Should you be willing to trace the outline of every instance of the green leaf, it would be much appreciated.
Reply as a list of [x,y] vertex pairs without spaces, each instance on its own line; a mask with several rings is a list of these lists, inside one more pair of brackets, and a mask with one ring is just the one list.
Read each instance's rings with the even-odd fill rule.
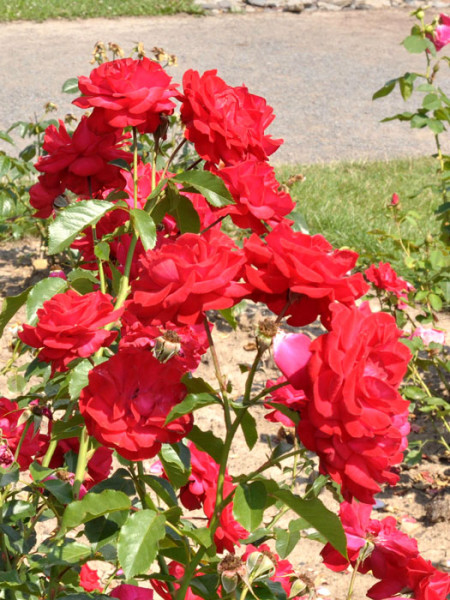
[[113,513],[110,515],[99,517],[88,522],[85,526],[85,533],[90,543],[96,545],[96,550],[115,539],[118,535],[121,527],[126,521],[129,514],[127,510]]
[[221,309],[218,311],[221,315],[232,328],[234,330],[236,330],[238,326],[238,322],[236,319],[235,314],[233,308],[235,307],[231,307],[226,309]]
[[118,548],[118,558],[127,579],[146,572],[155,558],[158,550],[158,543],[165,535],[165,519],[163,515],[159,515],[155,512],[151,510],[143,510],[130,515],[121,530],[119,535]]
[[70,398],[71,400],[75,400],[79,398],[82,389],[87,386],[89,382],[88,377],[89,372],[93,368],[91,363],[88,359],[84,359],[73,368],[69,376],[69,381],[68,386]]
[[434,293],[430,293],[428,297],[428,300],[432,308],[437,312],[438,312],[442,310],[443,304],[441,297]]
[[58,253],[67,248],[84,229],[97,223],[100,218],[110,210],[114,208],[114,204],[101,200],[83,200],[70,205],[58,214],[53,222],[49,225],[49,240],[48,251],[50,255]]
[[58,565],[78,565],[80,562],[92,557],[93,553],[92,548],[76,541],[70,538],[66,538],[61,546],[57,546],[53,545],[49,548],[45,543],[37,549],[45,554],[40,561],[47,568]]
[[177,506],[177,500],[176,495],[170,483],[166,479],[152,475],[145,475],[141,477],[145,483],[156,493],[158,497],[170,507]]
[[290,531],[290,529],[279,528],[275,528],[276,540],[276,551],[282,559],[286,558],[292,551],[300,540],[300,534],[298,530]]
[[249,484],[239,484],[236,489],[233,501],[233,511],[234,515],[241,525],[250,532],[255,530],[262,521],[266,502],[267,495],[265,487],[263,483],[259,481],[255,481]]
[[399,78],[399,84],[400,90],[403,100],[407,100],[411,95],[413,91],[413,83],[416,77],[414,74],[407,73],[404,77]]
[[186,437],[196,445],[201,450],[208,454],[218,463],[220,463],[223,451],[223,441],[215,436],[210,430],[206,432],[200,429],[195,425]]
[[190,393],[196,394],[200,394],[205,392],[209,394],[215,394],[215,391],[210,384],[203,379],[199,377],[192,377],[191,373],[187,373],[182,377],[181,381],[185,386]]
[[13,590],[28,593],[39,596],[40,592],[39,587],[31,581],[23,581],[20,576],[17,570],[12,571],[0,571],[0,589],[5,590]]
[[29,325],[34,325],[38,322],[37,312],[43,305],[46,301],[51,299],[55,295],[64,291],[67,287],[67,283],[64,279],[57,277],[48,277],[38,282],[30,291],[26,301],[27,321]]
[[397,82],[397,79],[393,79],[384,84],[384,86],[375,92],[372,97],[372,100],[375,100],[379,98],[384,97],[390,94],[393,90],[394,89]]
[[218,402],[217,398],[207,393],[201,393],[199,394],[188,394],[185,398],[172,409],[166,419],[165,424],[166,425],[177,418],[190,413],[201,408]]
[[71,438],[75,437],[79,437],[84,421],[83,417],[79,413],[67,421],[55,421],[52,427],[52,440],[58,440]]
[[110,256],[110,247],[108,243],[104,241],[100,241],[95,245],[94,249],[94,253],[97,258],[102,261],[108,261]]
[[441,121],[437,119],[433,119],[429,118],[427,121],[427,125],[433,132],[437,134],[441,133],[445,131],[445,127]]
[[176,444],[162,444],[161,450],[159,454],[159,457],[170,482],[173,486],[177,488],[181,487],[187,483],[190,473],[190,453],[187,447],[182,443]]
[[422,104],[423,108],[427,110],[435,110],[441,107],[441,103],[439,98],[437,94],[435,93],[428,93],[424,98]]
[[[258,439],[258,433],[257,428],[256,421],[247,409],[242,418],[241,423],[241,427],[248,447],[251,451],[256,443]],[[243,409],[238,409],[235,411],[239,414],[240,410],[245,410]]]
[[15,296],[8,297],[3,300],[2,307],[0,315],[0,337],[1,337],[6,326],[12,318],[26,301],[29,294],[32,288],[30,287],[19,294]]
[[80,279],[85,279],[92,283],[96,285],[100,285],[100,281],[91,271],[84,269],[75,269],[68,274],[67,278],[69,282],[73,283]]
[[63,83],[62,87],[62,91],[63,93],[72,94],[79,93],[78,81],[78,77],[73,77],[68,79]]
[[123,510],[129,510],[131,506],[131,500],[126,494],[120,491],[112,490],[105,490],[99,493],[90,492],[85,495],[82,500],[76,501],[67,506],[63,516],[62,523],[63,527],[70,528],[76,527],[93,519],[111,512]]
[[180,193],[180,200],[177,204],[175,209],[171,213],[175,218],[181,233],[199,233],[201,225],[199,216],[190,199],[184,195]]
[[130,163],[126,160],[122,158],[121,158],[110,160],[108,164],[119,167],[120,169],[125,170],[131,172],[131,167]]
[[211,205],[215,207],[223,207],[234,203],[233,198],[221,178],[207,171],[197,171],[193,170],[184,172],[172,178],[171,181],[183,184],[185,191],[192,192],[196,192],[202,194]]
[[420,35],[411,35],[404,39],[402,43],[406,50],[411,53],[419,53],[423,52],[428,49],[435,55],[435,49],[434,45],[431,41],[426,38],[424,38]]
[[12,483],[16,483],[19,479],[19,466],[14,463],[11,468],[5,469],[0,466],[0,488],[5,487]]
[[273,490],[272,495],[276,498],[283,501],[286,505],[304,519],[326,539],[343,557],[347,558],[347,545],[346,536],[341,523],[337,515],[327,509],[321,501],[317,498],[305,500],[285,489]]
[[14,145],[14,141],[13,140],[6,132],[2,131],[0,131],[0,139],[4,141],[13,145]]
[[133,223],[138,233],[145,250],[146,251],[153,249],[156,243],[156,226],[152,218],[148,213],[141,209],[135,208],[130,211]]

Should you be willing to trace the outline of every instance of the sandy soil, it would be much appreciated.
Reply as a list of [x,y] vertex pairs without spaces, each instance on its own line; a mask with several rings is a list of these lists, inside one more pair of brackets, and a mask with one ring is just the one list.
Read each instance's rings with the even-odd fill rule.
[[[438,453],[430,453],[421,464],[413,468],[402,467],[400,484],[395,488],[386,490],[380,495],[383,505],[378,511],[378,519],[391,514],[397,519],[402,530],[418,539],[421,554],[441,569],[448,570],[450,565],[450,458]],[[233,383],[233,390],[238,396],[243,387],[245,377],[236,365],[252,363],[254,353],[254,331],[258,321],[269,312],[255,305],[249,305],[239,318],[239,329],[234,333],[225,321],[218,320],[213,333],[224,375]],[[39,259],[39,246],[35,239],[21,242],[3,243],[0,249],[0,269],[3,296],[17,294],[28,285],[45,275],[45,270],[38,269],[44,265]],[[315,581],[320,597],[338,600],[344,600],[350,577],[349,573],[334,574],[321,565],[319,554],[321,545],[308,539],[302,539],[289,558],[298,571],[307,575]],[[254,411],[260,434],[259,441],[253,450],[249,452],[242,436],[237,438],[231,453],[230,472],[236,474],[248,472],[263,462],[269,450],[268,442],[277,443],[279,426],[264,419],[264,408]],[[197,413],[196,422],[201,429],[211,429],[218,437],[225,431],[221,411],[208,408]],[[262,385],[267,378],[275,378],[279,375],[271,355],[264,360],[257,377],[257,385]],[[11,327],[6,330],[0,344],[0,366],[7,362],[14,333]],[[365,597],[365,591],[373,583],[370,576],[359,576],[355,590],[355,600]],[[213,373],[210,359],[207,354],[197,374],[212,381]],[[414,422],[422,431],[421,435],[433,435],[430,425],[422,417]],[[5,376],[0,378],[0,394],[12,397],[7,389]],[[325,493],[324,500],[332,509],[336,504],[329,494]],[[318,335],[320,327],[313,325],[308,328],[312,334]],[[22,310],[14,321],[20,322],[24,315]],[[281,525],[287,525],[290,515],[281,520]],[[298,490],[306,483],[299,477]],[[279,477],[281,472],[273,470],[272,477]]]

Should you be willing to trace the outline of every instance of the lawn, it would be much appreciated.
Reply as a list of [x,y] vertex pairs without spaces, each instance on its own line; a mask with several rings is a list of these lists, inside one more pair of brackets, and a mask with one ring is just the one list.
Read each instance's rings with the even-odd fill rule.
[[0,0],[0,21],[30,20],[35,21],[43,21],[49,19],[67,19],[104,17],[108,18],[126,16],[142,16],[171,15],[182,12],[193,14],[202,14],[202,10],[192,0],[68,0],[64,1],[60,0]]
[[424,239],[427,232],[436,233],[439,225],[430,217],[440,202],[440,197],[427,186],[438,183],[435,173],[436,163],[432,158],[419,158],[387,161],[339,163],[319,165],[302,165],[279,167],[277,171],[279,182],[286,183],[291,176],[301,174],[305,179],[292,184],[290,192],[298,207],[298,211],[304,218],[311,234],[321,233],[336,247],[349,247],[359,252],[362,260],[377,256],[378,260],[390,260],[402,271],[402,266],[393,255],[393,244],[384,242],[368,232],[377,229],[395,232],[395,225],[388,207],[393,193],[397,193],[401,200],[400,211],[416,210],[420,229],[411,223],[402,225],[402,232],[411,238]]

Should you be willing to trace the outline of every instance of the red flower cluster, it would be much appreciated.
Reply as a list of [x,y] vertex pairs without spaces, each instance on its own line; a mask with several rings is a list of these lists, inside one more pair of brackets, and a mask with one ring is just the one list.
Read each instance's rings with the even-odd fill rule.
[[123,310],[114,310],[110,296],[97,291],[81,296],[72,289],[64,293],[58,294],[44,303],[42,308],[37,311],[38,323],[35,327],[24,325],[22,330],[18,335],[25,344],[35,348],[42,348],[38,355],[39,360],[51,363],[53,371],[66,371],[69,363],[76,358],[86,358],[94,354],[100,347],[110,345],[117,336],[117,332],[101,329],[106,325],[120,318]]
[[38,211],[32,216],[39,218],[47,218],[53,214],[55,206],[54,204],[57,197],[63,194],[65,190],[65,188],[60,179],[59,174],[43,174],[38,177],[38,182],[31,187],[29,191],[30,197],[30,205]]
[[[380,490],[379,483],[395,484],[399,478],[390,468],[402,461],[408,430],[408,402],[402,399],[397,390],[406,370],[410,355],[408,348],[399,341],[402,332],[396,328],[393,317],[385,313],[371,313],[367,303],[359,309],[336,305],[332,307],[332,319],[330,332],[315,339],[305,351],[312,354],[308,363],[300,354],[288,369],[276,356],[277,364],[291,383],[300,382],[308,400],[301,412],[298,434],[303,444],[318,455],[320,460],[320,471],[341,484],[343,497],[349,500],[353,497],[367,503],[373,503],[373,496]],[[299,364],[299,372],[293,375],[296,360]]]
[[378,266],[372,265],[365,271],[366,278],[376,286],[379,289],[387,291],[392,293],[399,298],[405,297],[406,293],[413,286],[398,276],[395,270],[391,267],[390,263],[384,263],[380,262]]
[[[354,502],[350,503],[344,502],[340,508],[340,516],[347,538],[348,562],[328,543],[321,553],[327,567],[334,571],[342,571],[350,564],[355,565],[361,552],[363,559],[358,568],[359,572],[366,573],[371,571],[374,577],[380,580],[369,589],[367,596],[375,600],[382,600],[400,593],[413,593],[416,600],[445,600],[450,592],[450,576],[435,569],[429,561],[425,561],[419,554],[416,540],[398,530],[395,519],[389,516],[382,520],[370,519],[372,506]],[[367,552],[366,546],[372,550]]]
[[156,323],[163,324],[169,321],[182,325],[193,325],[202,321],[206,310],[229,308],[238,302],[245,294],[245,288],[238,281],[241,275],[244,258],[241,251],[237,248],[229,237],[217,230],[212,229],[200,236],[189,233],[180,236],[173,242],[166,243],[157,250],[147,252],[141,260],[141,266],[138,279],[133,281],[131,298],[127,305],[127,310],[134,314],[144,324]]
[[136,60],[129,58],[120,59],[104,63],[92,71],[89,77],[80,76],[78,83],[79,89],[83,96],[73,101],[76,106],[85,109],[92,107],[95,109],[93,115],[97,123],[105,123],[114,128],[122,128],[136,125],[141,133],[152,133],[160,126],[161,115],[171,115],[176,104],[170,99],[178,96],[177,86],[171,83],[171,78],[158,63],[145,57],[141,60]]
[[85,420],[88,432],[107,448],[114,448],[124,458],[135,461],[153,457],[159,452],[162,443],[174,443],[180,441],[191,429],[193,420],[191,415],[182,416],[165,426],[165,421],[170,410],[186,396],[186,388],[180,381],[181,373],[171,365],[160,363],[151,353],[124,349],[107,361],[96,366],[89,372],[89,385],[82,390],[80,398],[80,410]]
[[119,600],[153,600],[153,590],[129,584],[122,583],[110,592],[110,597],[116,598]]
[[24,414],[24,409],[20,409],[17,403],[4,397],[0,397],[0,445],[1,451],[0,458],[2,467],[7,468],[13,463],[15,454],[21,442],[19,453],[17,457],[17,462],[22,470],[26,470],[35,459],[44,455],[49,442],[49,438],[46,434],[35,433],[33,425],[28,427],[22,441],[26,423],[19,424],[19,419]]
[[250,158],[254,158],[264,161],[281,145],[282,140],[274,140],[264,133],[274,118],[273,111],[263,98],[249,93],[245,86],[235,87],[228,86],[218,75],[216,70],[207,71],[201,76],[197,71],[187,70],[183,78],[183,91],[181,111],[181,119],[186,126],[185,137],[193,143],[199,155],[204,159],[216,165],[222,162],[228,165],[237,163]]
[[288,193],[280,189],[280,185],[276,179],[274,169],[265,162],[253,160],[247,160],[240,163],[220,169],[210,168],[213,172],[223,179],[235,202],[218,211],[217,216],[229,214],[236,225],[241,228],[251,228],[255,234],[263,234],[267,232],[266,224],[273,228],[287,215],[295,208],[295,204]]
[[311,323],[320,315],[323,324],[328,328],[331,316],[330,305],[336,301],[350,306],[369,289],[361,274],[348,275],[349,271],[355,266],[358,255],[348,250],[334,250],[327,240],[320,235],[312,236],[293,231],[287,224],[283,223],[273,229],[266,237],[264,242],[254,234],[245,242],[244,247],[247,263],[245,267],[245,278],[248,282],[251,300],[264,302],[274,313],[290,315],[288,323],[295,326],[301,326]]
[[[131,163],[132,155],[120,148],[126,138],[118,131],[112,131],[102,134],[95,133],[91,128],[91,120],[84,115],[71,137],[67,132],[64,123],[60,121],[58,130],[54,125],[50,125],[45,132],[43,148],[47,154],[39,159],[35,166],[37,170],[45,174],[47,178],[41,177],[36,189],[32,187],[30,191],[31,204],[42,212],[45,208],[49,211],[54,199],[63,191],[67,189],[81,196],[91,198],[106,187],[114,188],[123,186],[123,181],[119,167],[113,165],[109,162],[120,158]],[[47,197],[47,205],[43,202]]]

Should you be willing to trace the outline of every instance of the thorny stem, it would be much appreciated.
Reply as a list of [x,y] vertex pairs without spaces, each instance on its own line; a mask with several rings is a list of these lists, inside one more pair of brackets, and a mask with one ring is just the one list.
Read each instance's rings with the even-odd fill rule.
[[360,553],[356,562],[353,568],[353,570],[346,598],[346,600],[351,600],[353,594],[353,590],[355,582],[358,569],[363,559],[365,553],[365,549],[363,548]]
[[138,197],[138,146],[137,133],[137,129],[134,125],[132,129],[133,141],[133,179],[134,201],[134,208],[136,209],[138,206],[138,201],[137,203]]
[[185,137],[176,147],[170,156],[167,163],[164,168],[161,179],[165,177],[168,170],[170,166],[176,155],[179,151],[184,145],[187,141]]
[[[206,316],[204,320],[204,325],[208,341],[210,351],[213,362],[216,378],[219,384],[220,389],[222,396],[226,393],[227,389],[225,380],[221,371],[219,362],[213,338],[209,327],[209,323]],[[228,420],[230,420],[230,416],[228,413]]]

